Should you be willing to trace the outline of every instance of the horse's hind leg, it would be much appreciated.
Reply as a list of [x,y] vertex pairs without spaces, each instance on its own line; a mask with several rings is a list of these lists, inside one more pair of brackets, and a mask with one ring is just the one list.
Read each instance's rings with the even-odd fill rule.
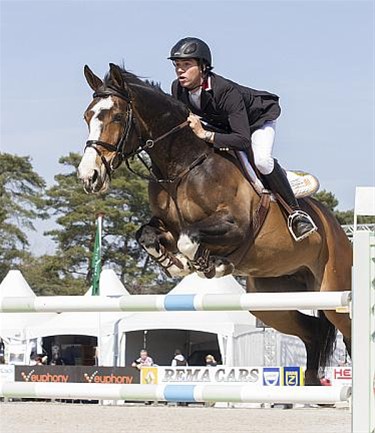
[[[326,266],[320,290],[322,291],[346,291],[351,290],[351,274],[352,256],[350,247],[346,248],[342,247],[340,250],[337,248],[330,252],[329,260]],[[325,309],[324,313],[326,317],[343,335],[346,348],[350,356],[351,353],[351,320],[348,313],[340,313],[333,310],[326,311]],[[346,238],[344,242],[348,242]]]
[[[316,317],[304,314],[298,311],[255,311],[251,313],[257,317],[269,326],[280,332],[299,337],[305,345],[307,359],[306,364],[305,379],[306,385],[320,385],[320,381],[318,375],[319,367],[323,365],[333,346],[333,342],[335,335],[333,326],[323,317]],[[283,277],[269,278],[256,278],[248,277],[247,282],[247,288],[249,292],[255,292],[274,293],[276,297],[278,292],[302,291],[306,289],[304,281],[303,274],[298,274]]]
[[166,227],[161,219],[153,217],[148,224],[143,225],[136,233],[136,240],[141,246],[163,269],[168,276],[185,276],[191,273],[192,271],[187,259],[177,250],[176,242],[172,234]]
[[[327,261],[321,265],[321,270],[317,272],[322,275],[321,278],[320,291],[351,291],[352,250],[351,245],[347,237],[338,223],[334,216],[324,211],[319,204],[309,201],[308,203],[313,206],[314,210],[319,213],[322,222],[324,226],[326,245],[325,245]],[[331,310],[329,311],[324,311],[326,318],[343,334],[345,345],[350,355],[351,331],[351,321],[348,313],[341,313]]]
[[320,341],[319,334],[320,326],[319,319],[315,317],[303,314],[298,311],[250,311],[254,315],[267,325],[282,333],[299,337],[304,343],[306,350],[306,358],[305,385],[321,385],[318,376],[320,353]]

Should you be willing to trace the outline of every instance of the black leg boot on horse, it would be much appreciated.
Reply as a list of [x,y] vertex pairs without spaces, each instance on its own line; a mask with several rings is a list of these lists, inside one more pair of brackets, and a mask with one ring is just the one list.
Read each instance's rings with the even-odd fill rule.
[[317,228],[311,217],[306,212],[302,211],[290,185],[285,172],[275,158],[274,163],[274,170],[269,174],[263,176],[272,192],[283,200],[287,206],[283,206],[289,214],[288,219],[288,227],[293,237],[297,242],[304,239],[317,230]]

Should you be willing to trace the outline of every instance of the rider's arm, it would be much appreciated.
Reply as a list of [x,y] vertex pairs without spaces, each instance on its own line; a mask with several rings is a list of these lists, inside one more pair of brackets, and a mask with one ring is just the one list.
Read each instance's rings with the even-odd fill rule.
[[228,119],[231,130],[231,133],[223,133],[215,132],[213,143],[215,148],[221,149],[244,150],[250,147],[251,143],[250,138],[251,135],[248,117],[244,101],[240,92],[235,88],[231,86],[228,86],[223,93],[218,102],[218,107],[228,115]]

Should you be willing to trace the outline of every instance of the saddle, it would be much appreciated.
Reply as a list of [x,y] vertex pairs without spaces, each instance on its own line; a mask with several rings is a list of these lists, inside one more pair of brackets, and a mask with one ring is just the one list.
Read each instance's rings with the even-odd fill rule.
[[[237,151],[231,150],[226,151],[239,162],[239,165],[244,176],[247,179],[259,196],[266,192],[268,192],[271,196],[271,200],[278,201],[278,200],[269,190],[266,184],[262,181],[261,176],[255,166],[251,149],[249,148],[248,153],[244,151]],[[286,175],[296,198],[298,199],[308,197],[317,192],[320,186],[319,180],[311,174],[301,170],[286,170]],[[201,122],[209,131],[223,132],[222,130],[208,123],[203,119],[201,117]],[[284,203],[280,203],[282,207],[284,207]]]
[[[311,196],[319,190],[320,184],[318,179],[311,174],[301,170],[286,170],[287,177],[295,196],[297,199]],[[259,196],[267,190],[268,191],[267,185],[263,182],[254,165],[252,158],[248,158],[248,155],[244,152],[233,152],[239,163],[242,172],[245,177],[253,187]],[[269,192],[272,200],[277,201],[271,192]],[[248,160],[251,159],[251,162]]]
[[[244,176],[252,186],[255,191],[260,197],[260,201],[254,213],[253,218],[246,234],[247,242],[245,242],[243,247],[231,254],[229,258],[233,263],[241,261],[251,245],[253,244],[264,223],[268,213],[271,201],[277,202],[286,215],[290,212],[290,208],[280,196],[274,196],[266,184],[262,181],[251,156],[250,159],[245,152],[228,151],[239,162],[239,166]],[[286,172],[288,180],[297,199],[310,196],[318,191],[320,185],[318,179],[314,176],[306,172],[298,170],[291,170]]]

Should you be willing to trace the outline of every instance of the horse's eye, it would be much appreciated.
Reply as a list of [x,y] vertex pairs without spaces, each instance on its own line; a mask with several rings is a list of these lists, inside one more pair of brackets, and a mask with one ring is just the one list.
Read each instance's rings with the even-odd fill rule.
[[123,117],[124,118],[122,113],[118,113],[114,115],[113,118],[113,122],[120,123],[123,121]]

